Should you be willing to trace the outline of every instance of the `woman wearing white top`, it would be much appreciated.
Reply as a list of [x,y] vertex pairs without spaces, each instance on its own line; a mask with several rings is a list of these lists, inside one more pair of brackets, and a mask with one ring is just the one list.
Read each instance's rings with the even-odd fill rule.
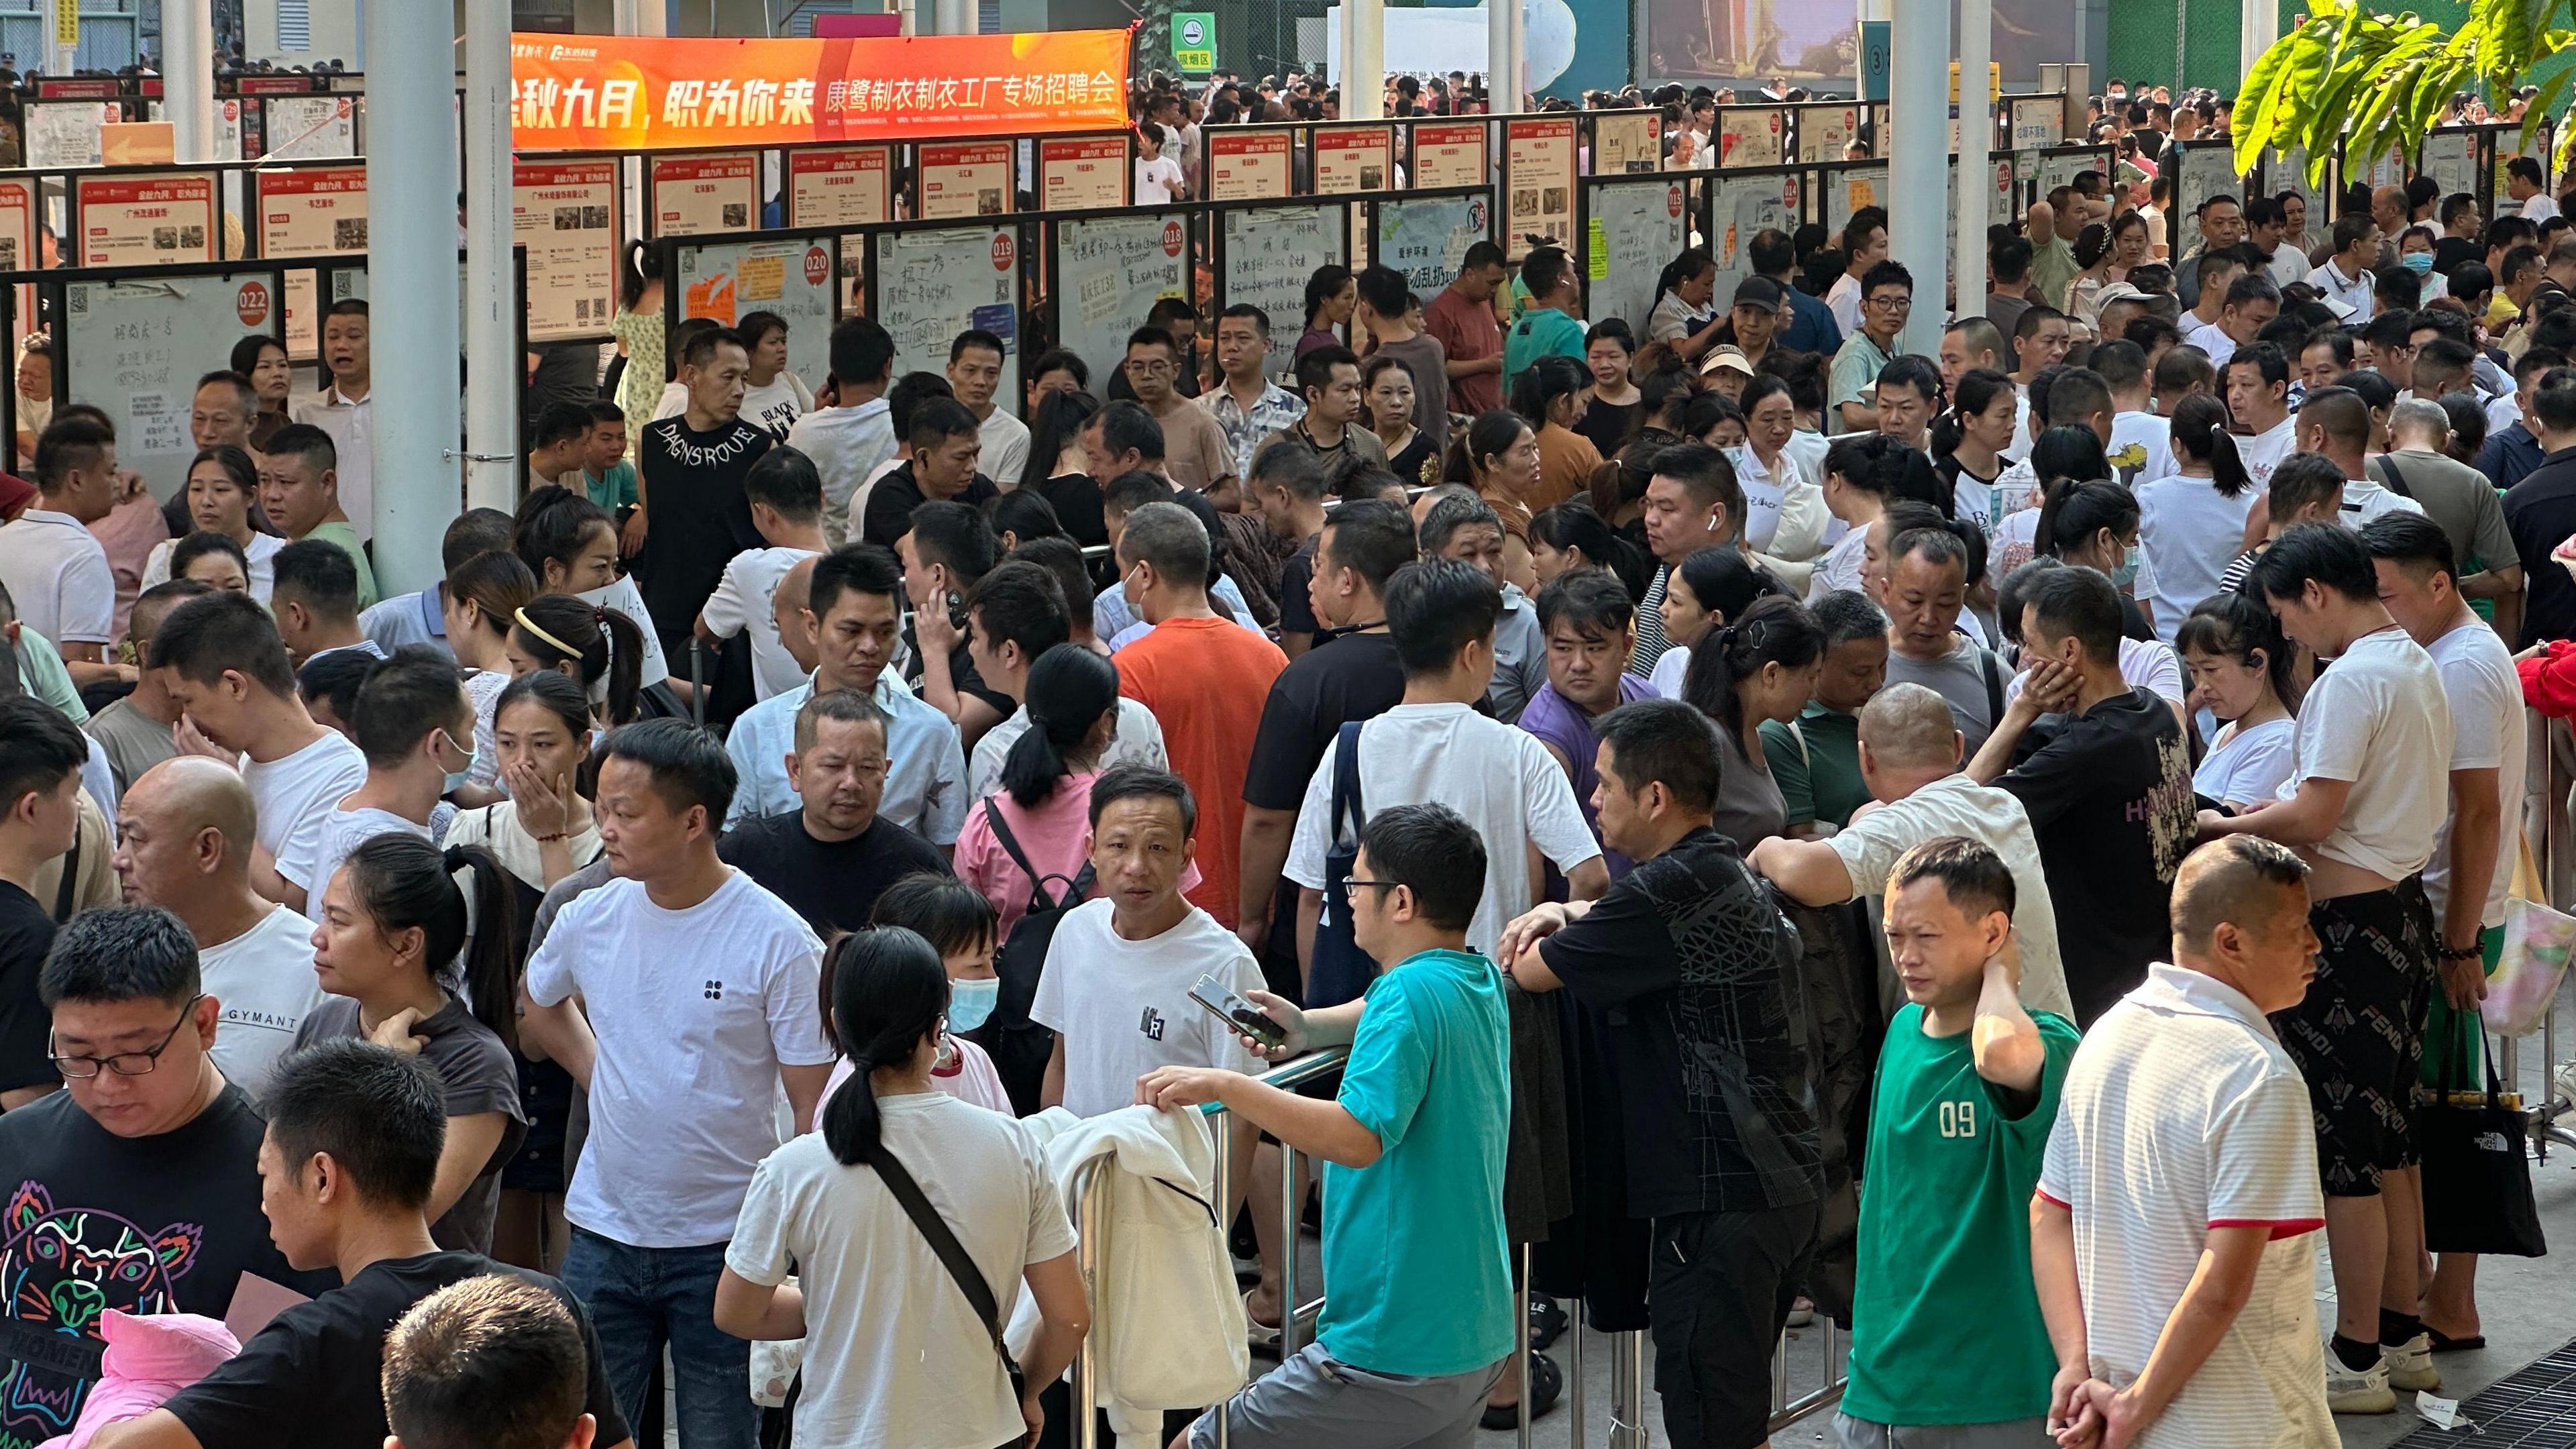
[[[808,1339],[794,1431],[799,1442],[898,1449],[988,1449],[1034,1434],[1045,1421],[1038,1394],[1067,1368],[1089,1326],[1089,1307],[1064,1206],[1036,1139],[1019,1122],[941,1093],[930,1080],[947,1033],[950,984],[937,951],[909,929],[875,928],[844,939],[833,948],[832,1013],[856,1073],[823,1110],[821,1130],[792,1140],[765,1158],[751,1180],[715,1295],[713,1321],[727,1333],[753,1340]],[[1009,1367],[965,1291],[887,1182],[897,1172],[908,1178],[964,1252],[1007,1325],[1025,1283],[1036,1303],[1040,1324],[1017,1364],[1027,1389],[1014,1393]]]
[[2062,306],[2083,337],[2099,337],[2099,295],[2107,286],[2124,281],[2131,269],[2150,260],[2150,242],[2146,217],[2133,210],[2114,219],[2099,239],[2088,226],[2075,242],[2075,254],[2081,270],[2070,282]]
[[1712,630],[1722,627],[1760,598],[1783,592],[1779,583],[1738,549],[1722,546],[1696,550],[1670,573],[1658,611],[1668,645],[1651,672],[1648,681],[1660,697],[1680,699],[1693,647]]
[[2235,810],[2252,803],[2271,802],[2296,765],[2295,724],[2284,694],[2291,682],[2293,657],[2270,610],[2240,592],[2230,592],[2204,601],[2191,612],[2177,632],[2177,645],[2193,679],[2195,699],[2225,723],[2193,775],[2195,792]]
[[1744,544],[1792,593],[1803,593],[1816,558],[1823,552],[1832,519],[1821,489],[1807,468],[1788,450],[1796,425],[1796,407],[1786,381],[1766,374],[1747,382],[1739,405],[1744,415],[1745,443],[1732,454],[1746,502]]
[[2019,417],[2019,399],[2010,377],[1993,369],[1977,368],[1964,371],[1955,388],[1952,409],[1934,421],[1931,438],[1936,471],[1951,488],[1952,515],[1977,522],[1981,530],[1991,530],[1998,520],[1993,507],[1994,494],[2007,465],[2001,454],[2014,435]]
[[1664,343],[1686,361],[1695,362],[1716,342],[1729,314],[1712,306],[1718,268],[1707,249],[1694,247],[1683,251],[1660,273],[1648,321],[1648,341]]
[[2185,615],[2198,603],[2219,593],[2222,575],[2241,547],[2247,516],[2263,494],[2247,475],[2228,431],[2225,405],[2204,393],[2184,398],[2175,408],[2169,433],[2177,474],[2140,483],[2134,491],[2141,511],[2141,546],[2151,585],[2142,590],[2158,637],[2172,640]]
[[[265,605],[270,597],[273,579],[272,560],[286,541],[276,534],[257,531],[253,524],[258,488],[255,465],[246,451],[228,444],[200,450],[191,463],[185,482],[187,507],[194,530],[224,535],[240,547],[248,565],[248,585],[252,597]],[[172,578],[171,556],[177,540],[166,540],[154,546],[146,560],[139,587],[149,589]]]

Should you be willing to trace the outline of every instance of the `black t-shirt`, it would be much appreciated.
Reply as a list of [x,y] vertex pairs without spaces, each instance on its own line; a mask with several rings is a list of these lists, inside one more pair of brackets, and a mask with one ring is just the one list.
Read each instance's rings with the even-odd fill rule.
[[834,844],[816,840],[804,827],[800,808],[750,821],[728,834],[720,844],[719,855],[796,910],[820,936],[866,928],[878,894],[900,876],[922,871],[946,874],[951,870],[941,851],[910,829],[880,817],[852,839]]
[[2434,270],[2447,278],[2451,270],[2464,261],[2483,259],[2484,251],[2475,239],[2447,236],[2442,236],[2435,244]]
[[737,419],[705,433],[691,430],[684,415],[648,423],[637,451],[651,528],[636,572],[655,630],[665,641],[688,634],[699,611],[720,583],[725,566],[738,552],[768,546],[751,521],[743,480],[750,466],[777,441],[762,429]]
[[60,1079],[49,1057],[50,1016],[39,995],[39,975],[57,926],[40,903],[12,882],[0,881],[0,1091],[47,1085]]
[[1322,626],[1313,611],[1309,589],[1319,548],[1319,534],[1308,538],[1282,565],[1279,590],[1279,630],[1283,633],[1318,634]]
[[[967,645],[962,640],[948,655],[948,665],[952,687],[960,693],[980,699],[994,709],[999,717],[1006,719],[1019,709],[1018,702],[986,685],[973,661]],[[901,631],[905,654],[902,676],[907,686],[919,694],[923,672],[923,659],[911,619],[907,619]]]
[[389,1433],[381,1392],[383,1341],[388,1331],[411,1307],[447,1285],[488,1274],[515,1277],[547,1290],[564,1303],[581,1329],[589,1372],[584,1408],[598,1420],[594,1442],[611,1446],[632,1437],[609,1387],[597,1334],[580,1302],[555,1279],[468,1253],[442,1251],[372,1263],[347,1283],[278,1315],[229,1360],[164,1404],[206,1449],[380,1449]]
[[1606,459],[1614,457],[1633,435],[1643,406],[1641,397],[1636,403],[1610,404],[1596,400],[1590,401],[1583,416],[1573,430],[1592,442],[1600,455]]
[[[927,498],[914,478],[913,465],[907,461],[877,481],[870,491],[862,522],[861,539],[892,550],[909,529],[912,511]],[[977,472],[966,489],[956,496],[957,500],[979,507],[1000,494],[992,480]]]
[[1101,488],[1087,474],[1075,473],[1051,477],[1036,486],[1037,491],[1054,509],[1059,523],[1074,542],[1083,547],[1105,546],[1108,541]]
[[1815,1201],[1823,1192],[1820,1144],[1808,1089],[1806,1053],[1792,1029],[1789,997],[1799,950],[1797,937],[1729,841],[1703,826],[1622,877],[1583,917],[1540,943],[1541,959],[1579,1002],[1601,1015],[1616,1044],[1610,1055],[1624,1114],[1629,1212],[1640,1217],[1692,1212],[1749,1212]]
[[2174,711],[2161,697],[2144,688],[2104,700],[2082,715],[2044,720],[2027,734],[2018,763],[1996,782],[2022,802],[2032,822],[2050,894],[2078,1026],[2087,1026],[2144,978],[2149,963],[2166,958],[2171,943],[2170,892],[2179,865],[2194,842],[2196,820],[2190,761]]
[[1259,809],[1297,811],[1314,773],[1346,721],[1370,719],[1399,703],[1405,686],[1393,636],[1381,631],[1340,635],[1302,654],[1274,679],[1254,741],[1244,785],[1244,801]]
[[9,1285],[0,1335],[0,1444],[28,1445],[68,1432],[101,1368],[104,1309],[141,1314],[187,1312],[220,1319],[230,1307],[238,1280],[245,1271],[308,1295],[333,1287],[337,1275],[295,1273],[270,1240],[255,1162],[266,1124],[242,1089],[228,1086],[198,1116],[172,1133],[131,1139],[107,1132],[62,1091],[0,1117],[0,1175],[6,1175],[8,1206],[0,1230],[0,1278]]
[[1390,456],[1387,467],[1409,488],[1434,486],[1438,483],[1442,455],[1429,434],[1417,429],[1415,436],[1404,449]]

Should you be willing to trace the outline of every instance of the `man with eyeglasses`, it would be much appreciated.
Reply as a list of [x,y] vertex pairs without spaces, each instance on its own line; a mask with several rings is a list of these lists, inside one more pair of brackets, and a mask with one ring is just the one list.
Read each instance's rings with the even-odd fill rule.
[[[224,1005],[203,990],[196,947],[183,924],[158,908],[132,907],[87,912],[60,930],[41,978],[41,999],[50,1015],[49,1071],[66,1089],[0,1117],[0,1162],[6,1162],[13,1200],[0,1267],[12,1289],[0,1312],[0,1441],[29,1444],[69,1432],[102,1368],[105,1312],[225,1316],[245,1278],[256,1277],[310,1296],[336,1285],[336,1273],[295,1273],[271,1242],[256,1163],[265,1123],[247,1092],[226,1080],[209,1057]],[[0,740],[16,740],[16,719],[0,718]]]
[[1880,374],[1893,358],[1897,338],[1911,314],[1913,282],[1909,271],[1900,263],[1885,260],[1870,268],[1862,281],[1858,328],[1850,333],[1832,361],[1828,381],[1828,401],[1834,432],[1868,432],[1878,427],[1874,390]]
[[1129,336],[1123,364],[1125,375],[1136,401],[1152,415],[1164,433],[1166,473],[1179,486],[1205,492],[1220,512],[1237,511],[1240,501],[1237,464],[1231,444],[1213,415],[1177,392],[1180,348],[1168,329],[1147,325]]

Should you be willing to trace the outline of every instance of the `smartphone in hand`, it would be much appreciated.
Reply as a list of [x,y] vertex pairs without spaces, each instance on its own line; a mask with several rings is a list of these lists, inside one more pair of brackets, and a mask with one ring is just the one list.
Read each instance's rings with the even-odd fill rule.
[[1275,1049],[1284,1044],[1287,1031],[1250,1001],[1209,975],[1202,975],[1190,990],[1191,999],[1226,1023],[1230,1030],[1261,1043],[1266,1048]]

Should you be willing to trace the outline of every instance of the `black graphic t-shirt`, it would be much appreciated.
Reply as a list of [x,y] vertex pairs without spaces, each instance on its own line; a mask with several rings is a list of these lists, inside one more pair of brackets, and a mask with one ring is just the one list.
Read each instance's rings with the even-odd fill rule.
[[769,433],[739,419],[702,433],[688,427],[685,414],[647,424],[638,452],[649,521],[647,544],[636,573],[655,629],[665,642],[682,639],[680,659],[697,613],[721,581],[725,565],[740,551],[768,546],[751,521],[743,480],[753,462],[777,442]]
[[2148,967],[2170,951],[2169,895],[2179,865],[2193,844],[2197,824],[2190,763],[2174,711],[2161,697],[2144,688],[2104,700],[2078,717],[2052,717],[2034,726],[2022,744],[2027,753],[1995,784],[2019,797],[2032,821],[2055,914],[2062,957],[2079,1026],[2087,1026],[2144,978]]
[[0,1315],[0,1449],[24,1449],[69,1431],[102,1365],[101,1326],[107,1309],[143,1314],[185,1312],[222,1318],[245,1271],[309,1295],[335,1286],[336,1273],[294,1273],[270,1240],[255,1162],[265,1123],[244,1092],[230,1085],[193,1121],[165,1135],[130,1140],[104,1130],[62,1091],[0,1117],[0,1281],[8,1290]]

